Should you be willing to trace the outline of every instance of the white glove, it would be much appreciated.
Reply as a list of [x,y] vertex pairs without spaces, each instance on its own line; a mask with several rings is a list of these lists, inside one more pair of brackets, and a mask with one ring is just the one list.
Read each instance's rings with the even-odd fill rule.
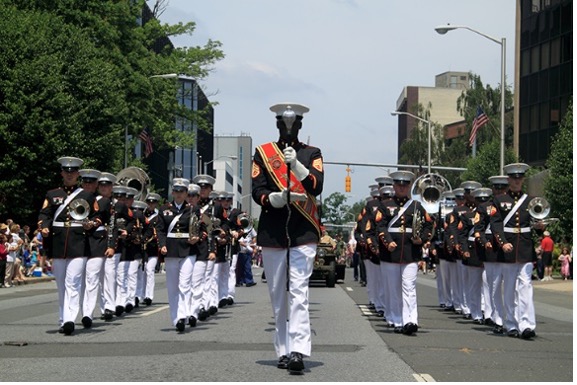
[[274,208],[280,208],[286,205],[287,200],[286,199],[286,193],[283,197],[283,192],[271,192],[268,197],[271,204]]
[[[307,199],[307,194],[303,193],[299,193],[293,192],[291,190],[290,197],[290,202],[306,201]],[[287,197],[288,193],[288,189],[284,189],[282,193],[283,198],[284,202],[288,201]]]
[[309,174],[309,170],[297,159],[297,154],[293,147],[288,147],[283,150],[283,152],[285,159],[285,163],[290,165],[293,172],[296,178],[300,181],[304,180]]

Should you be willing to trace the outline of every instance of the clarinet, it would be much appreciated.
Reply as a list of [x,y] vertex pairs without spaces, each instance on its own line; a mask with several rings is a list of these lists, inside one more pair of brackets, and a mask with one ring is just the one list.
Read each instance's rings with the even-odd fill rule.
[[109,222],[107,234],[108,240],[108,247],[110,248],[114,248],[114,234],[115,228],[114,230],[116,218],[116,212],[115,207],[113,202],[111,202],[111,214]]

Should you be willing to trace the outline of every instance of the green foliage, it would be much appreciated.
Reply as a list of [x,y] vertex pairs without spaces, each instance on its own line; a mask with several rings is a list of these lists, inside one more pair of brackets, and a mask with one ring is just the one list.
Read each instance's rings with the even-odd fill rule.
[[339,192],[334,192],[325,199],[323,201],[321,206],[322,212],[322,223],[330,223],[340,225],[353,221],[356,221],[356,218],[364,206],[360,207],[356,204],[352,207],[346,204],[347,198],[345,195]]
[[[499,138],[497,138],[492,141],[483,145],[478,151],[476,158],[469,158],[466,165],[467,170],[460,175],[460,182],[471,180],[477,181],[485,186],[490,186],[488,178],[491,176],[500,175],[500,152],[501,147]],[[517,161],[515,154],[512,150],[505,148],[505,164],[513,163]]]
[[[179,106],[176,98],[178,81],[171,79],[149,78],[154,74],[177,73],[200,79],[208,77],[212,65],[223,57],[219,42],[210,41],[203,47],[173,48],[166,36],[194,32],[194,24],[162,25],[154,19],[141,27],[138,22],[145,1],[87,0],[5,0],[0,8],[0,39],[3,43],[3,53],[0,58],[0,136],[3,140],[0,174],[9,177],[0,179],[0,217],[11,217],[21,224],[34,222],[46,191],[62,183],[56,158],[67,155],[84,158],[84,166],[117,173],[123,167],[125,129],[132,138],[131,149],[143,127],[150,127],[156,149],[189,145],[195,140],[191,131],[175,134],[175,116],[192,120],[202,129],[211,130],[205,119],[206,111],[190,112]],[[130,154],[129,164],[139,164]]]
[[550,202],[552,210],[551,217],[558,217],[560,221],[548,227],[554,239],[559,240],[565,239],[572,240],[573,228],[573,143],[572,133],[573,131],[572,108],[572,101],[568,108],[565,116],[553,141],[550,154],[547,160],[546,165],[549,170],[549,175],[545,182],[545,193],[546,199]]

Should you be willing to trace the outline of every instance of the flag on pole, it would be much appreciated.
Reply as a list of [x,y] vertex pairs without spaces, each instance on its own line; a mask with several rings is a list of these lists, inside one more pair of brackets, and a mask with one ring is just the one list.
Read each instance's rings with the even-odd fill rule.
[[148,128],[144,128],[139,135],[139,139],[141,140],[144,145],[144,156],[145,158],[149,156],[153,151],[152,138],[151,136]]
[[488,123],[489,120],[487,116],[482,109],[481,106],[478,106],[476,116],[473,121],[473,124],[469,140],[469,145],[472,146],[475,141],[477,132],[479,128]]

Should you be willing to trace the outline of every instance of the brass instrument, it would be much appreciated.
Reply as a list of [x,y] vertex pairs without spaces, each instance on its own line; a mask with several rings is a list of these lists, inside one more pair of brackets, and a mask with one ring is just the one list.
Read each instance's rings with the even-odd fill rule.
[[133,232],[135,232],[133,239],[133,243],[139,245],[143,244],[143,227],[138,217],[136,217],[136,220],[135,225],[133,229]]
[[85,199],[81,198],[76,198],[68,205],[68,209],[70,217],[74,219],[75,222],[85,224],[89,222],[88,217],[90,213],[90,205]]
[[244,212],[240,214],[238,218],[240,225],[245,233],[251,230],[253,226],[253,221],[251,217],[248,214]]
[[200,238],[200,226],[201,222],[198,217],[194,211],[193,207],[191,205],[190,210],[190,215],[188,227],[189,231],[189,241],[196,237]]
[[128,167],[122,170],[116,175],[117,179],[117,183],[129,187],[133,187],[140,192],[133,198],[136,200],[144,200],[147,195],[147,188],[150,183],[150,179],[146,172],[140,168],[132,166],[133,167]]
[[442,203],[442,199],[443,193],[452,189],[450,184],[446,178],[438,174],[431,173],[423,175],[416,179],[413,184],[411,190],[411,195],[412,199],[419,202],[429,214],[434,214],[439,211],[439,207]]
[[546,218],[549,216],[551,209],[550,203],[546,199],[542,197],[535,197],[528,203],[528,210],[530,215],[532,219],[532,225],[547,225],[559,221],[559,218]]
[[412,232],[412,239],[420,239],[420,234],[422,230],[423,226],[423,218],[421,214],[417,211],[415,206],[415,208],[413,211]]

